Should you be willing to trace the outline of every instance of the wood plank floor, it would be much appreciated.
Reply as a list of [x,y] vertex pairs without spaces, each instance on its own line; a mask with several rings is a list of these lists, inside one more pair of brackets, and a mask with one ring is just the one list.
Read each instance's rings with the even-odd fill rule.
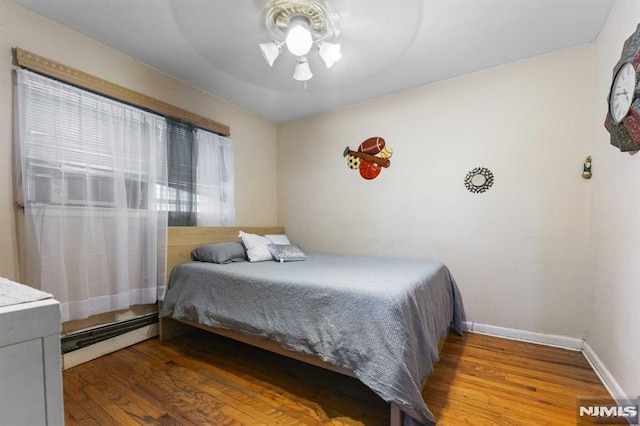
[[[197,331],[163,345],[155,338],[64,371],[65,420],[67,425],[380,425],[388,424],[389,406],[357,380],[314,367],[201,331]],[[474,424],[495,425],[576,424],[577,397],[606,396],[606,391],[581,353],[474,334],[464,336],[450,336],[441,353],[441,359],[423,391],[424,398],[440,425]]]

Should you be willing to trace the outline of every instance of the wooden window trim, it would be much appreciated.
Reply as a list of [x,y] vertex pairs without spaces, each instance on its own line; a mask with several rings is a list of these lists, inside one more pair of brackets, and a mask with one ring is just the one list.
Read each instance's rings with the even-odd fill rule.
[[126,103],[164,115],[176,117],[189,122],[203,129],[208,130],[223,136],[230,136],[230,127],[226,125],[190,112],[142,94],[57,62],[19,48],[15,48],[15,57],[18,66],[40,73],[70,84]]

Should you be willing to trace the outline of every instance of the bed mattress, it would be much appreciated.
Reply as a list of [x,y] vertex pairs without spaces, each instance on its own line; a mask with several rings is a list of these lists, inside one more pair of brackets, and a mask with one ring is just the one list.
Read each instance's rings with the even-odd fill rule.
[[396,403],[405,414],[404,424],[429,424],[435,421],[421,395],[421,384],[433,371],[433,363],[438,360],[438,341],[446,337],[450,328],[461,335],[464,316],[462,300],[454,279],[445,265],[438,262],[405,259],[309,254],[306,261],[281,263],[268,261],[259,263],[239,262],[224,264],[193,262],[177,265],[171,274],[170,283],[160,314],[179,320],[188,319],[208,326],[228,329],[254,337],[269,339],[288,349],[314,356],[348,370],[386,401]]

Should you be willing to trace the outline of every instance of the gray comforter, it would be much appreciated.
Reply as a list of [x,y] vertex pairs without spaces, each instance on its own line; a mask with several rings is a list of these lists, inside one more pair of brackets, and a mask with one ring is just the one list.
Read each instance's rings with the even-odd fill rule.
[[405,414],[404,424],[427,424],[435,422],[421,395],[421,382],[433,372],[432,364],[439,360],[437,342],[447,335],[450,327],[461,335],[464,315],[461,297],[455,282],[446,266],[441,263],[415,260],[310,254],[306,261],[281,263],[273,262],[220,264],[193,262],[177,266],[172,272],[170,283],[160,315],[180,319],[189,319],[210,326],[230,329],[255,337],[270,339],[289,349],[316,356],[323,360],[352,371],[356,377],[386,401],[396,403]]

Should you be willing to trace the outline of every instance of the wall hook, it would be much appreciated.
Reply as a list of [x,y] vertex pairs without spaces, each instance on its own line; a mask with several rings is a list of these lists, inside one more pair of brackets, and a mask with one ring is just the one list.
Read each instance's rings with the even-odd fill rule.
[[592,160],[591,156],[588,156],[585,161],[583,167],[582,177],[585,179],[590,179],[592,176],[591,168],[592,166]]

